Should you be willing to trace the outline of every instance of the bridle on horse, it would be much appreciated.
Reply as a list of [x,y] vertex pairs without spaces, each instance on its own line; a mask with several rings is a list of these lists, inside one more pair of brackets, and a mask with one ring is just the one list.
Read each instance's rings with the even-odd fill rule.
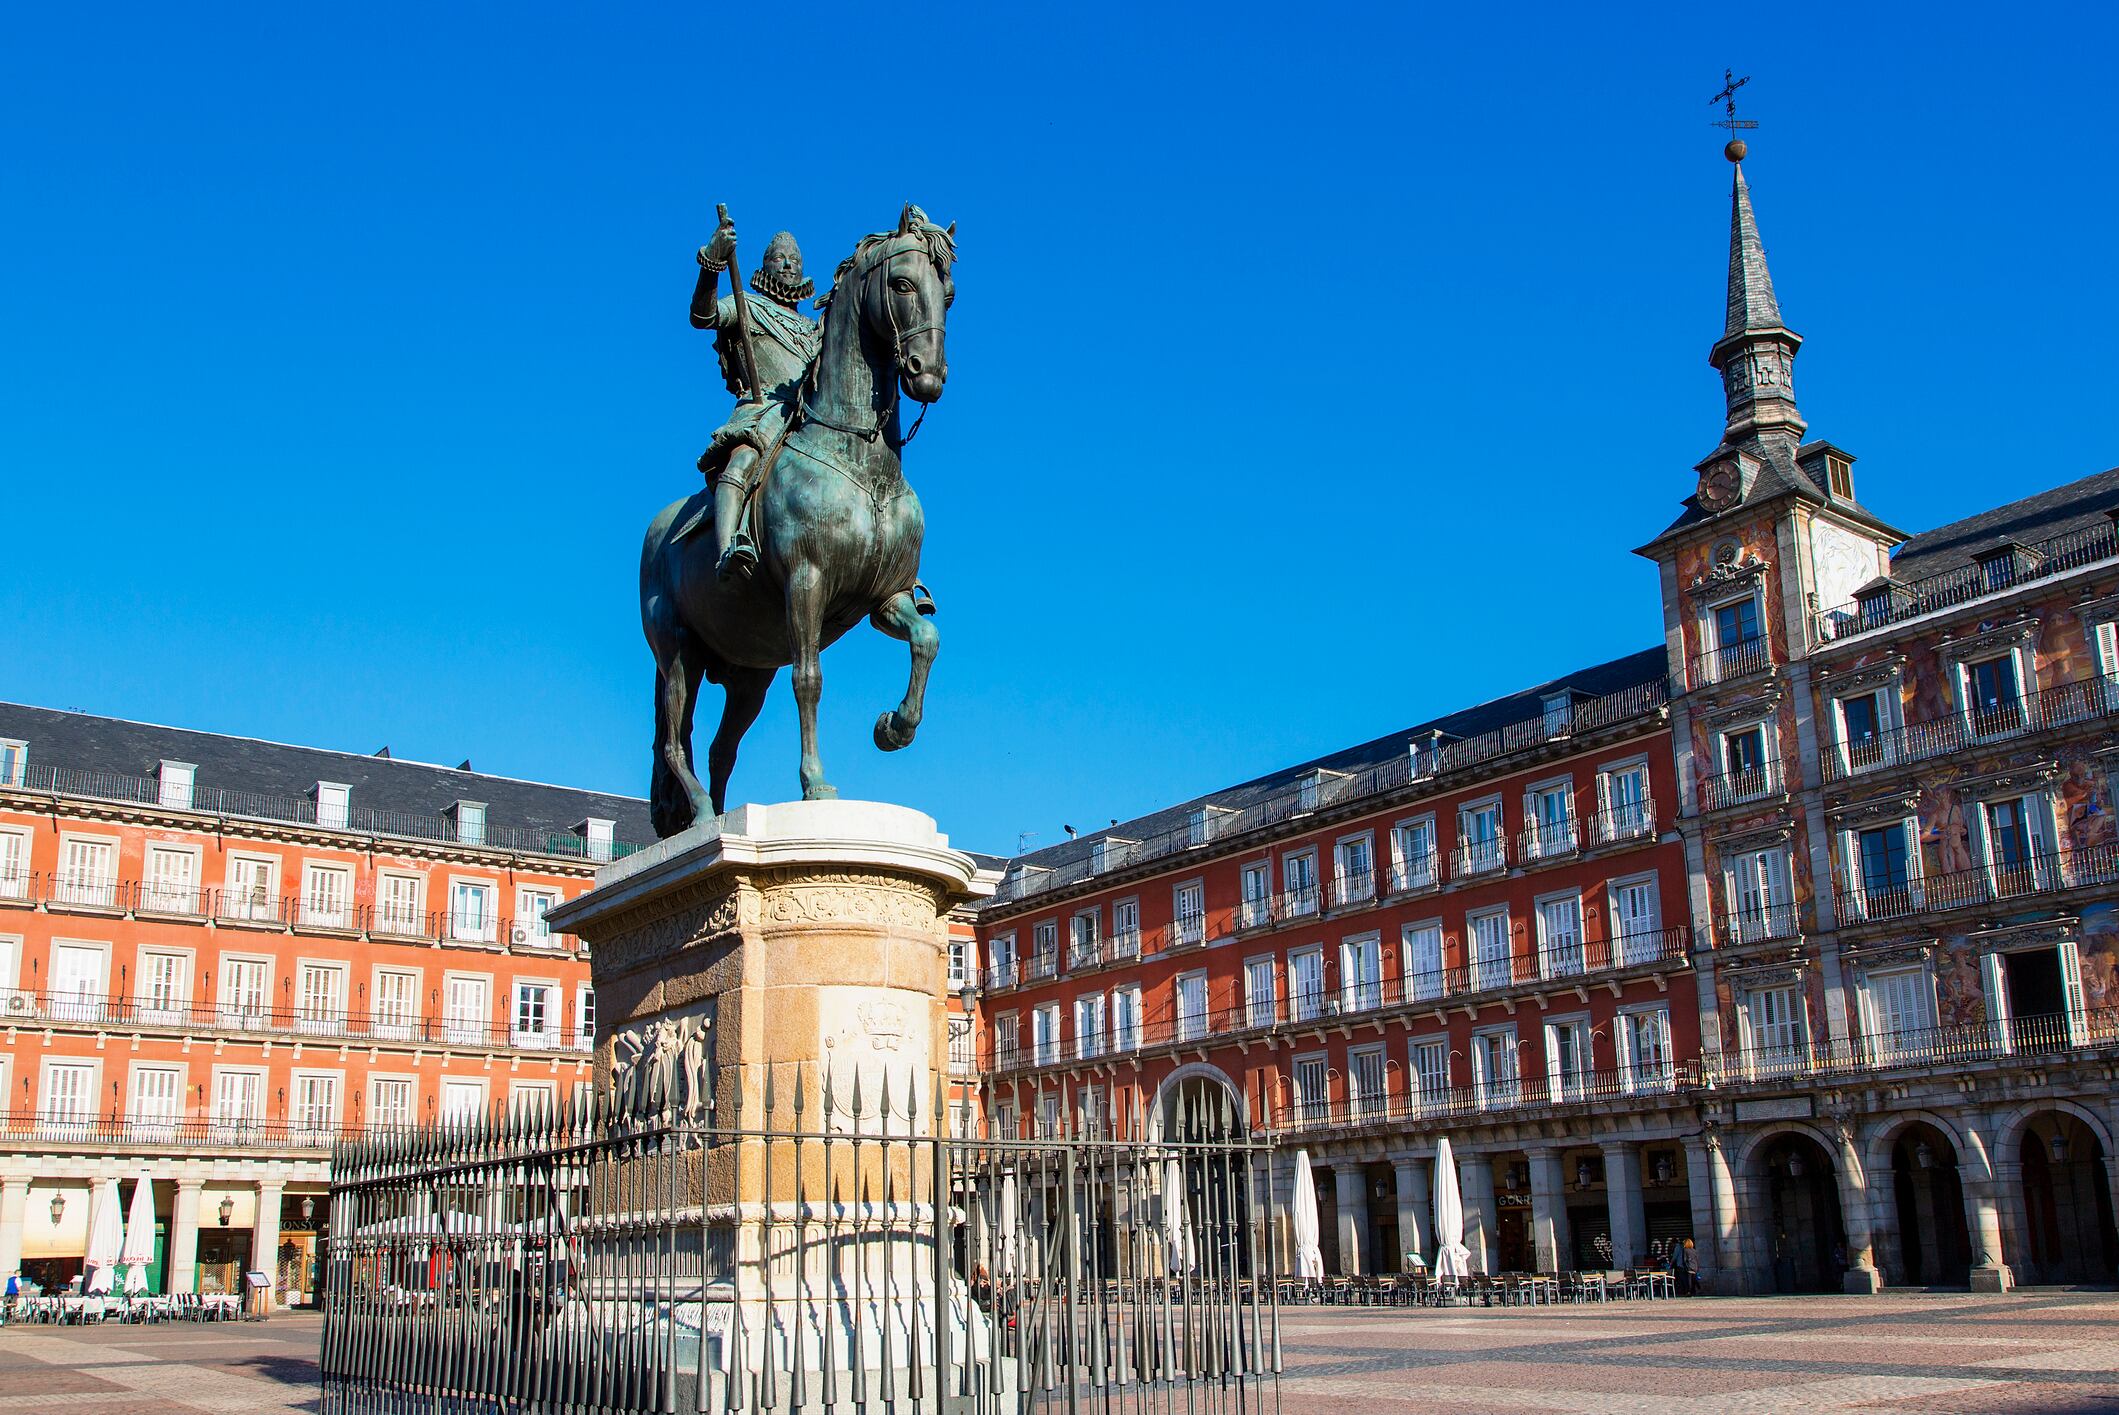
[[[807,400],[815,379],[814,363],[798,394],[795,415],[789,426],[805,420],[871,442],[880,436],[889,417],[896,410],[900,396],[899,377],[907,358],[906,342],[920,334],[945,329],[944,320],[930,320],[906,328],[899,325],[888,281],[889,265],[896,257],[917,252],[934,258],[925,234],[916,232],[892,236],[866,254],[857,256],[852,274],[862,280],[879,265],[884,266],[885,284],[883,303],[890,330],[892,359],[891,405],[877,416],[873,427],[862,429],[830,420],[817,413]],[[900,448],[909,444],[917,434],[931,405],[923,403],[912,426],[897,443]]]

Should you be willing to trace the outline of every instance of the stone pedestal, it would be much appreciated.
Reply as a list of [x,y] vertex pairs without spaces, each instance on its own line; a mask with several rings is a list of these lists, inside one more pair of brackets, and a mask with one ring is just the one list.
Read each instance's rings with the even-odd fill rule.
[[[976,893],[974,860],[951,848],[927,815],[867,802],[821,801],[742,807],[599,870],[595,890],[551,913],[551,924],[589,942],[597,1004],[595,1079],[610,1099],[612,1133],[644,1136],[641,1155],[619,1160],[590,1191],[588,1224],[666,1223],[701,1236],[658,1295],[677,1331],[677,1370],[696,1370],[719,1409],[727,1379],[776,1381],[782,1405],[890,1396],[943,1345],[955,1370],[989,1349],[983,1321],[947,1262],[951,1241],[946,1118],[947,912]],[[951,1284],[949,1330],[938,1344],[934,1315],[941,1283]]]

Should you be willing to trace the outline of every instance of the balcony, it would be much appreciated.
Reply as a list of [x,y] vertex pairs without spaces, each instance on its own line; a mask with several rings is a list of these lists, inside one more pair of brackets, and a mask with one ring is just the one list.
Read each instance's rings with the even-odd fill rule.
[[1854,743],[1840,742],[1820,756],[1824,780],[1834,782],[1954,755],[1973,744],[2099,723],[2119,717],[2119,679],[2101,676],[2059,682],[2026,695],[2020,702],[2004,703],[1989,709],[1909,723]]
[[1167,932],[1167,948],[1172,950],[1196,947],[1205,942],[1205,916],[1198,914],[1187,914],[1178,916]]
[[1507,864],[1505,841],[1498,836],[1490,838],[1460,841],[1452,855],[1453,874],[1460,879],[1503,871]]
[[1781,763],[1775,758],[1761,764],[1702,778],[1700,785],[1702,811],[1711,812],[1751,802],[1779,796],[1785,790]]
[[1794,903],[1776,903],[1743,908],[1729,912],[1724,916],[1722,937],[1725,945],[1734,946],[1797,938],[1800,933],[1799,911]]
[[1701,1077],[1696,1063],[1681,1065],[1667,1061],[1610,1071],[1573,1072],[1550,1076],[1496,1078],[1462,1086],[1441,1086],[1425,1080],[1414,1089],[1353,1097],[1283,1102],[1275,1107],[1268,1124],[1281,1132],[1358,1131],[1364,1129],[1489,1116],[1499,1112],[1535,1111],[1643,1098],[1663,1104],[1666,1098],[1697,1088]]
[[2087,527],[2023,548],[2000,575],[1977,563],[1914,581],[1892,582],[1862,597],[1829,608],[1815,616],[1815,635],[1820,643],[1829,643],[1934,612],[1969,604],[2119,556],[2119,524],[2107,523]]
[[1652,838],[1656,832],[1656,812],[1653,800],[1644,800],[1611,806],[1589,818],[1589,844],[1595,848]]
[[1086,970],[1096,967],[1104,961],[1100,942],[1095,936],[1076,936],[1070,943],[1068,954],[1068,967],[1070,971]]
[[1262,896],[1246,898],[1240,901],[1236,915],[1236,926],[1240,929],[1251,929],[1262,928],[1270,924],[1273,917],[1271,897]]
[[1105,956],[1108,961],[1128,961],[1140,957],[1142,943],[1140,930],[1135,927],[1115,931],[1105,943]]
[[1026,972],[1027,980],[1032,982],[1051,979],[1057,975],[1057,951],[1034,952],[1029,960]]
[[1336,874],[1332,882],[1332,903],[1335,908],[1344,908],[1367,903],[1375,897],[1375,878],[1372,870],[1359,870]]
[[1290,889],[1276,896],[1273,913],[1274,918],[1279,921],[1315,916],[1320,910],[1320,893],[1316,885],[1305,885]]
[[1524,827],[1518,837],[1518,858],[1524,865],[1574,856],[1578,849],[1578,831],[1576,819],[1571,815],[1559,821],[1532,822]]
[[2098,845],[2031,854],[2011,860],[1873,886],[1863,883],[1842,886],[1837,895],[1842,921],[1851,924],[1901,919],[1915,914],[1977,907],[1995,902],[2018,900],[2119,883],[2119,844],[2107,842]]
[[987,970],[987,987],[994,990],[1009,989],[1015,987],[1018,981],[1018,967],[1015,959],[1010,958],[992,963]]
[[37,1143],[123,1151],[168,1149],[190,1154],[220,1148],[278,1152],[299,1151],[327,1153],[339,1138],[378,1132],[345,1122],[303,1117],[294,1121],[198,1116],[129,1118],[87,1117],[65,1112],[0,1112],[0,1137],[34,1138]]
[[1772,663],[1768,639],[1760,637],[1735,644],[1702,651],[1689,659],[1687,681],[1694,691],[1764,671]]
[[1393,893],[1409,893],[1436,887],[1439,883],[1439,856],[1431,850],[1416,856],[1410,857],[1393,866],[1390,877],[1390,887]]
[[351,1042],[438,1043],[501,1049],[566,1052],[591,1050],[593,1035],[547,1022],[512,1026],[462,1014],[438,1016],[415,1015],[399,1010],[365,1013],[316,1002],[280,1008],[251,991],[205,1003],[163,996],[129,998],[27,989],[0,991],[0,1022],[61,1024],[108,1030],[150,1030],[171,1032],[264,1034]]
[[65,871],[50,877],[51,885],[47,903],[56,908],[82,908],[96,910],[116,910],[119,906],[119,880],[115,875],[97,872]]
[[1976,1063],[2119,1052],[2119,1008],[2101,1008],[2078,1013],[2050,1014],[1909,1029],[1832,1041],[1726,1050],[1703,1061],[1703,1084],[1717,1089],[1778,1088],[1809,1085],[1816,1079],[1902,1069],[1959,1069]]

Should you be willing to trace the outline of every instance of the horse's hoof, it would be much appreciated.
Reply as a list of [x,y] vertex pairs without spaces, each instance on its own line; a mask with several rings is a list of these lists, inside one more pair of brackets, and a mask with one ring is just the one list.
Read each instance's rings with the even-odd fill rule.
[[874,742],[878,749],[887,752],[898,750],[908,746],[914,739],[916,728],[908,727],[901,729],[897,726],[897,714],[890,710],[879,715],[874,728]]
[[804,787],[804,800],[838,800],[839,794],[835,787],[824,783]]

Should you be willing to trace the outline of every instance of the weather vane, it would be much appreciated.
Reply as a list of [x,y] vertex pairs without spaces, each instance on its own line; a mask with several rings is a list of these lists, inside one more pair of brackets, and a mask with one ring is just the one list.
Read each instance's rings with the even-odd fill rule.
[[1735,78],[1732,70],[1725,68],[1725,88],[1710,100],[1710,104],[1721,103],[1725,105],[1726,115],[1724,119],[1715,121],[1710,125],[1723,128],[1730,133],[1730,139],[1725,146],[1725,156],[1732,162],[1741,162],[1747,151],[1746,145],[1738,134],[1740,130],[1755,129],[1758,125],[1755,120],[1746,120],[1737,118],[1734,99],[1737,91],[1750,81],[1750,76]]

